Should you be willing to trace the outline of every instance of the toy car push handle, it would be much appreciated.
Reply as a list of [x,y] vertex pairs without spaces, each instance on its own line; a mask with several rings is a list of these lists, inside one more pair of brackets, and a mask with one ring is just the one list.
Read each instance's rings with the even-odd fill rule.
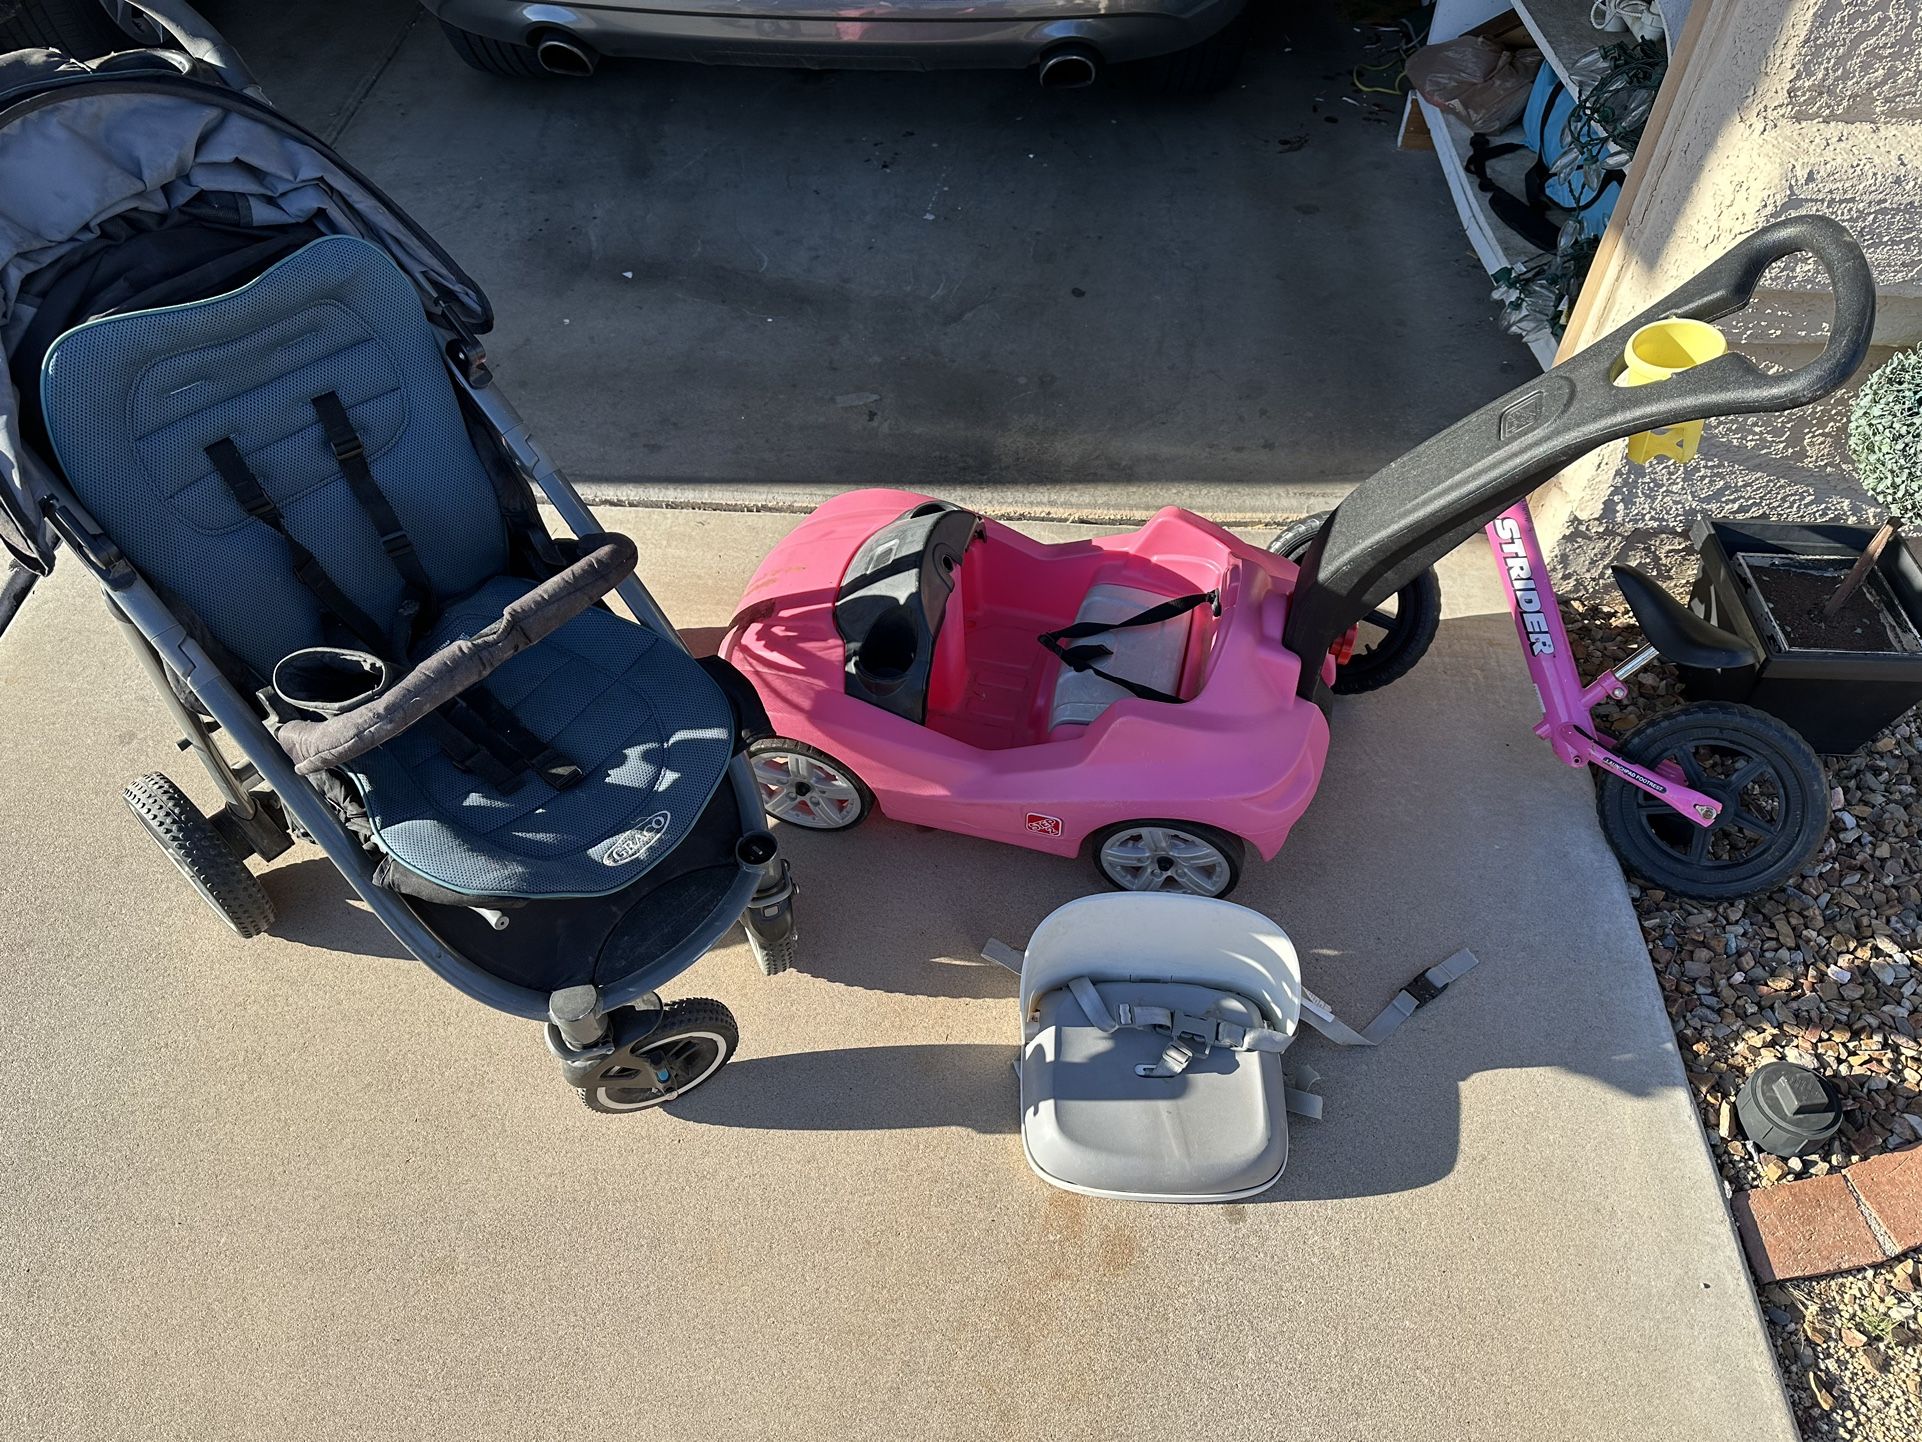
[[[1304,556],[1284,635],[1287,647],[1302,658],[1322,656],[1361,617],[1572,460],[1600,446],[1642,432],[1711,416],[1781,411],[1806,405],[1837,389],[1859,366],[1867,350],[1875,312],[1874,282],[1860,248],[1845,228],[1827,217],[1802,215],[1774,223],[1750,237],[1648,310],[1534,380],[1482,408],[1391,463],[1362,484],[1334,511]],[[1655,385],[1616,386],[1628,337],[1653,320],[1680,317],[1711,321],[1746,307],[1763,273],[1779,259],[1801,252],[1812,254],[1828,274],[1835,311],[1822,354],[1797,370],[1771,375],[1737,353],[1721,355]],[[1300,695],[1316,695],[1319,668],[1303,665]]]

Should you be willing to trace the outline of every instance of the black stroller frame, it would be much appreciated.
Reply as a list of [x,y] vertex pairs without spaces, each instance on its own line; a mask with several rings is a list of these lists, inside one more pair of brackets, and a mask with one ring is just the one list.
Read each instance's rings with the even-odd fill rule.
[[[56,466],[32,477],[38,515],[29,514],[0,486],[2,538],[14,557],[0,601],[1,630],[39,578],[52,570],[55,536],[100,584],[107,606],[180,729],[180,748],[195,753],[224,802],[214,827],[237,855],[277,856],[299,835],[319,846],[379,922],[417,959],[465,995],[502,1012],[546,1023],[546,1041],[566,1080],[589,1100],[619,1092],[619,1104],[596,1108],[623,1112],[669,1099],[716,1071],[732,1049],[732,1020],[713,1064],[669,1092],[668,1070],[650,1060],[649,1043],[666,1011],[655,988],[685,970],[741,923],[764,972],[786,969],[796,942],[794,884],[767,826],[742,743],[728,757],[724,781],[740,820],[733,878],[688,935],[617,981],[541,991],[495,974],[443,939],[408,898],[376,880],[377,854],[348,827],[341,805],[301,773],[265,721],[259,702],[242,690],[89,512]],[[602,531],[588,506],[495,384],[479,340],[450,298],[423,298],[423,308],[439,334],[450,379],[472,415],[481,419],[523,484],[536,488],[576,537]],[[133,0],[172,38],[179,52],[148,51],[146,70],[132,54],[109,63],[144,84],[169,64],[196,97],[252,112],[333,159],[324,144],[271,110],[240,58],[189,7],[174,0]],[[639,576],[629,573],[614,590],[639,623],[686,651],[685,644]],[[53,78],[39,93],[70,85],[116,83],[104,70]],[[340,168],[397,217],[405,218],[377,189],[340,161]],[[512,914],[472,906],[494,931],[511,925]],[[224,731],[242,755],[233,761],[215,738]],[[736,709],[741,725],[751,727],[752,702]],[[183,700],[183,685],[205,715]],[[0,91],[0,114],[13,97]]]

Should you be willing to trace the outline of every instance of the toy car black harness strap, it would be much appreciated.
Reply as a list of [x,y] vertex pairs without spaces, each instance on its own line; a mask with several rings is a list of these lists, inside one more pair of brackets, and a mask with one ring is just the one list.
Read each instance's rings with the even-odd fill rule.
[[1181,697],[1103,670],[1095,663],[1113,655],[1109,647],[1098,645],[1062,645],[1067,641],[1075,641],[1117,630],[1154,625],[1182,616],[1204,604],[1209,605],[1217,617],[1220,613],[1219,590],[1211,590],[1168,600],[1123,620],[1114,622],[1079,622],[1039,635],[1039,642],[1073,671],[1091,673],[1145,700],[1177,704],[1183,701]]

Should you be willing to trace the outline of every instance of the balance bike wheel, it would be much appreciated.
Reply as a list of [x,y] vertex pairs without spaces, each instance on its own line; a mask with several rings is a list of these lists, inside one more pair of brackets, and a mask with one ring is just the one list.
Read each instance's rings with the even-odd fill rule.
[[1679,814],[1659,798],[1614,775],[1603,773],[1596,801],[1604,835],[1626,867],[1651,884],[1682,895],[1710,899],[1741,897],[1769,891],[1791,880],[1819,852],[1828,828],[1828,784],[1820,760],[1799,733],[1768,713],[1734,703],[1702,702],[1660,716],[1633,730],[1618,749],[1622,758],[1652,771],[1668,761],[1678,767],[1686,784],[1716,800],[1722,808],[1715,822],[1705,828]]

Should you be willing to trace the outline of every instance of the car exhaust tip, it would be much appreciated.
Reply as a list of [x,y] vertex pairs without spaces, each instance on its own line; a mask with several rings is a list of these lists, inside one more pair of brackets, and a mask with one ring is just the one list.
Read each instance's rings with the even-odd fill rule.
[[586,77],[594,74],[599,58],[593,50],[567,36],[549,35],[540,40],[535,47],[536,59],[543,68],[551,74],[574,77]]
[[1045,89],[1070,89],[1087,87],[1094,83],[1100,70],[1100,56],[1091,47],[1080,45],[1065,45],[1048,52],[1040,61],[1038,75],[1040,85]]

